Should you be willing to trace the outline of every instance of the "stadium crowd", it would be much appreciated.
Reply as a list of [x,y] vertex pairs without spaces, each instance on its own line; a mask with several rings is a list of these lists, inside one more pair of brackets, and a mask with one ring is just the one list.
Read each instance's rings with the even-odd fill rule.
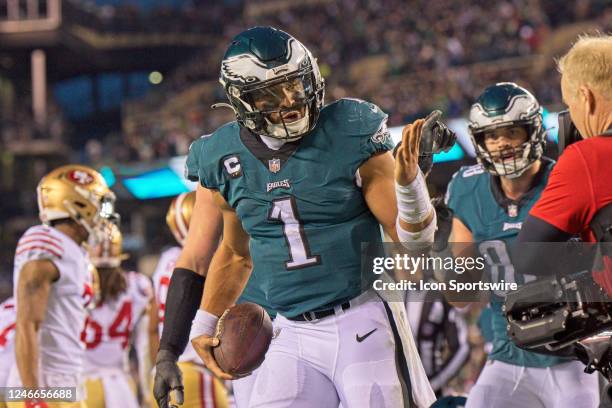
[[[166,32],[193,30],[210,35],[211,41],[186,64],[179,67],[145,99],[124,103],[122,133],[110,133],[104,140],[93,139],[84,145],[80,156],[93,165],[103,157],[112,157],[118,162],[150,160],[185,154],[191,140],[232,118],[229,111],[213,112],[209,105],[224,98],[217,84],[218,64],[227,40],[248,25],[271,25],[290,31],[310,47],[318,59],[327,84],[328,100],[348,96],[373,100],[390,114],[390,125],[400,125],[439,107],[449,118],[464,115],[478,89],[495,81],[515,81],[534,91],[544,105],[560,105],[560,93],[551,58],[544,67],[538,66],[537,58],[548,45],[547,41],[556,28],[569,22],[592,21],[594,27],[604,31],[612,29],[612,8],[607,0],[571,0],[561,7],[553,0],[509,0],[492,5],[488,2],[457,0],[419,0],[417,5],[407,7],[400,1],[343,0],[339,1],[308,1],[275,11],[272,6],[258,12],[239,1],[209,2],[189,2],[178,8],[156,7],[143,10],[131,3],[96,5],[91,2],[73,2],[69,8],[89,27],[111,33],[140,32],[160,29]],[[21,113],[20,120],[2,123],[3,143],[25,134],[43,137],[46,129],[35,128]],[[48,130],[67,129],[60,113],[53,110],[50,116],[54,124]]]
[[[541,53],[542,44],[556,27],[566,22],[594,19],[595,25],[604,31],[612,29],[612,8],[606,6],[606,0],[571,1],[564,7],[555,7],[553,1],[537,1],[519,0],[502,2],[493,7],[483,1],[466,8],[466,1],[420,1],[417,14],[397,1],[344,0],[340,2],[326,2],[294,7],[255,18],[245,15],[240,23],[234,16],[222,16],[227,22],[215,48],[198,53],[189,63],[179,67],[149,98],[133,103],[124,112],[124,130],[127,150],[121,157],[145,160],[176,154],[185,154],[190,140],[232,118],[228,111],[223,114],[211,110],[209,105],[224,98],[217,84],[218,64],[227,40],[247,25],[268,24],[289,30],[314,50],[326,79],[329,100],[345,96],[358,97],[375,101],[390,115],[390,125],[400,125],[426,113],[436,106],[452,118],[465,114],[476,92],[494,81],[516,81],[533,90],[545,105],[560,105],[560,94],[557,75],[552,67],[552,58],[544,69],[537,66],[537,58],[530,58]],[[180,108],[186,93],[191,103]],[[344,19],[343,15],[352,15],[353,19]],[[198,93],[195,84],[204,90]]]

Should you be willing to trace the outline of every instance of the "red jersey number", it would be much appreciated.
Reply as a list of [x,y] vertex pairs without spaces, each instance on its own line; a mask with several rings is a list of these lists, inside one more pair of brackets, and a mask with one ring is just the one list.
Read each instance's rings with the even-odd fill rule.
[[15,330],[16,323],[13,323],[0,330],[0,350],[2,350],[7,344],[9,340],[8,338],[11,333]]
[[165,310],[165,302],[170,282],[170,276],[161,276],[159,283],[159,288],[157,296],[158,310],[159,322],[162,323],[164,322]]
[[[116,317],[113,321],[108,330],[108,337],[111,339],[121,339],[121,346],[125,349],[129,343],[130,331],[132,319],[132,305],[131,301],[125,301],[122,305]],[[96,348],[102,341],[103,330],[102,325],[90,317],[88,316],[85,327],[81,334],[81,339],[85,344],[88,350]]]

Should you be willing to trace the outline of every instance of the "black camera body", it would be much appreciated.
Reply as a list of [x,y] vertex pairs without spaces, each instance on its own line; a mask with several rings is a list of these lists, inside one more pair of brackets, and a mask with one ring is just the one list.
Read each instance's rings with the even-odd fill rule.
[[568,110],[564,110],[558,113],[558,152],[559,156],[569,145],[578,141],[583,140],[577,129],[572,121]]
[[528,283],[516,290],[508,293],[503,307],[508,323],[507,330],[509,336],[519,347],[529,349],[542,346],[551,351],[558,350],[571,344],[612,328],[612,305],[611,300],[597,283],[593,281],[591,273],[585,271],[570,277],[557,278],[553,277]]

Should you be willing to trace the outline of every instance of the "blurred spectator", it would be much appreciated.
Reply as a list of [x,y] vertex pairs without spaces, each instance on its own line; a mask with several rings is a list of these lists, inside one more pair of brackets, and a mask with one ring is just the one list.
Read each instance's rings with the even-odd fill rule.
[[[439,108],[452,118],[465,113],[475,95],[488,84],[499,81],[516,81],[535,92],[544,104],[559,104],[558,77],[550,60],[548,69],[538,73],[533,58],[549,33],[561,24],[597,17],[603,30],[612,26],[612,7],[606,7],[607,0],[574,0],[561,7],[553,0],[507,0],[492,6],[487,1],[445,0],[420,0],[409,8],[401,0],[354,0],[324,1],[318,0],[279,6],[276,12],[271,6],[250,6],[243,14],[224,12],[222,7],[214,8],[208,13],[202,13],[203,6],[197,2],[182,10],[184,26],[197,25],[198,18],[214,20],[217,27],[215,40],[194,57],[192,61],[179,67],[151,96],[139,101],[128,103],[124,111],[124,140],[130,160],[146,160],[185,153],[190,141],[201,134],[210,132],[225,121],[233,120],[230,110],[220,113],[210,109],[211,103],[225,99],[217,81],[220,60],[229,39],[245,27],[256,25],[272,25],[288,31],[310,47],[319,60],[327,83],[328,100],[348,96],[372,100],[390,114],[390,125],[399,125],[425,114],[433,108]],[[350,74],[360,65],[383,72],[381,78],[368,78],[377,75]],[[370,58],[375,55],[384,57],[372,65],[366,66]],[[172,18],[170,10],[156,10],[168,19]]]

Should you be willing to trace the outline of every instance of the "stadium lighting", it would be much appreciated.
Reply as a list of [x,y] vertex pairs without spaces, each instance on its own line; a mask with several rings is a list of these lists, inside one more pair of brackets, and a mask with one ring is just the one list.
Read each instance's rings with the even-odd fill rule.
[[112,168],[108,167],[109,166],[104,166],[99,169],[99,171],[105,180],[108,186],[108,187],[112,187],[116,182],[116,178]]
[[149,75],[148,79],[151,84],[156,85],[160,84],[163,80],[163,75],[158,71],[152,71]]
[[137,176],[123,179],[123,184],[132,195],[141,200],[149,199],[172,196],[189,191],[189,188],[182,182],[182,178],[178,176],[170,169],[166,167],[141,174]]

